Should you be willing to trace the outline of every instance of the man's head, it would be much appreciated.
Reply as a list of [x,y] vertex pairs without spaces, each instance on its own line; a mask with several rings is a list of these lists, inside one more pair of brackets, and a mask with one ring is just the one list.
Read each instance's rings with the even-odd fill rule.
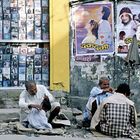
[[128,84],[124,83],[120,84],[117,88],[117,90],[115,91],[123,94],[128,97],[130,94],[130,88]]
[[132,20],[132,14],[131,10],[127,7],[123,7],[121,10],[119,15],[121,19],[123,24],[126,25]]
[[104,89],[109,88],[109,79],[106,77],[101,77],[99,80],[99,85],[101,89]]
[[35,95],[37,91],[37,89],[35,81],[27,81],[25,84],[26,89],[30,95]]

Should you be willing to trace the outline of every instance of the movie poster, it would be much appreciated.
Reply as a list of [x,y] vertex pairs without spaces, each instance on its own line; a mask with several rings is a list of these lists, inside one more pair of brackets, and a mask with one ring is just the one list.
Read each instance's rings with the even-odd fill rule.
[[81,6],[72,7],[72,27],[74,28],[75,32],[74,39],[75,37],[75,46],[76,56],[91,55],[105,54],[109,54],[114,52],[114,42],[113,38],[114,34],[114,30],[113,11],[113,6],[112,2],[97,2],[95,3],[88,3],[80,5]]
[[[140,30],[140,13],[139,11],[140,3],[138,3],[120,2],[119,4],[118,2],[117,9],[117,30],[116,47],[117,45],[116,50],[116,52],[119,54],[127,54],[129,47],[130,43],[131,44],[133,36],[136,34],[139,34]],[[139,39],[140,41],[140,38]]]

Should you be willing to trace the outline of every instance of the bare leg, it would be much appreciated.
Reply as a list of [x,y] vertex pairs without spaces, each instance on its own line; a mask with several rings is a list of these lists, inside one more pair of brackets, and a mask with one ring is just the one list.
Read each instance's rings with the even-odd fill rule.
[[97,109],[97,105],[96,100],[92,103],[92,111],[91,109],[92,117],[94,115]]
[[[91,116],[92,114],[92,118],[95,113],[97,109],[97,107],[96,100],[92,103]],[[85,120],[83,120],[83,127],[90,127],[91,120],[88,118]]]
[[50,116],[48,121],[50,124],[55,117],[56,116],[58,115],[60,111],[60,107],[59,106],[55,108],[50,114]]

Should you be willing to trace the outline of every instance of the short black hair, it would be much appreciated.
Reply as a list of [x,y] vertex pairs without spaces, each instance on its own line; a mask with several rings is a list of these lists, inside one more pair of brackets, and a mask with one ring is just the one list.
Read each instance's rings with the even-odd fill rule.
[[130,89],[129,85],[125,83],[121,83],[117,88],[116,92],[123,93],[121,94],[126,94],[128,97],[130,94]]

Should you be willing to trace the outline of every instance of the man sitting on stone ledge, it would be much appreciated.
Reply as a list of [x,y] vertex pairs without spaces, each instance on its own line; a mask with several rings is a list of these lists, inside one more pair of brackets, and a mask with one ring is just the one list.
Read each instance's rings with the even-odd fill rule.
[[90,127],[90,124],[92,117],[96,111],[98,106],[99,106],[104,99],[112,95],[113,95],[113,90],[110,86],[109,83],[109,79],[106,77],[102,77],[99,79],[99,83],[97,87],[93,87],[90,93],[90,95],[84,111],[83,116],[84,120],[83,118],[83,127]]
[[[38,111],[42,111],[44,109],[42,104],[44,101],[48,101],[48,102],[45,107],[45,111],[47,112],[48,120],[47,124],[48,123],[52,123],[52,120],[59,114],[60,110],[60,103],[55,101],[55,99],[52,95],[47,89],[45,86],[41,85],[38,85],[34,82],[36,81],[27,81],[25,84],[25,90],[21,92],[19,99],[19,105],[21,109],[20,118],[21,123],[28,122],[30,120],[31,123],[31,119],[30,116],[34,117],[32,116],[34,115],[30,115],[34,112],[35,114],[35,110]],[[49,104],[50,102],[50,106]]]

